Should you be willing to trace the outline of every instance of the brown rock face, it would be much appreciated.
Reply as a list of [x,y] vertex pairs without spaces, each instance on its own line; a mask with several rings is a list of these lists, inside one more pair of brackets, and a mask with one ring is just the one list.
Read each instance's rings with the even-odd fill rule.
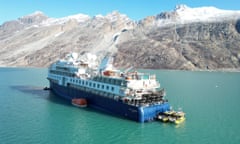
[[[135,35],[122,43],[118,44],[118,52],[116,58],[116,65],[119,66],[129,65],[133,65],[140,68],[156,68],[179,69],[220,69],[231,68],[235,69],[240,67],[239,50],[240,52],[240,36],[237,30],[238,21],[224,21],[226,22],[200,23],[194,23],[182,25],[176,25],[173,27],[157,27],[159,28],[152,27],[152,29],[144,32],[145,34],[139,39],[139,35]],[[135,29],[135,31],[139,30],[140,29]]]
[[126,15],[115,12],[109,14],[105,16],[96,16],[92,18],[73,18],[51,19],[41,13],[36,13],[32,15],[26,16],[14,21],[7,22],[0,26],[0,66],[22,66],[47,67],[53,62],[60,58],[62,58],[68,53],[73,51],[81,53],[86,52],[91,52],[101,56],[109,52],[115,56],[115,66],[124,68],[132,66],[139,68],[176,69],[194,70],[199,69],[240,69],[240,14],[226,19],[219,19],[215,21],[192,21],[184,24],[179,16],[175,11],[162,13],[156,16],[150,16],[138,22],[131,21]]

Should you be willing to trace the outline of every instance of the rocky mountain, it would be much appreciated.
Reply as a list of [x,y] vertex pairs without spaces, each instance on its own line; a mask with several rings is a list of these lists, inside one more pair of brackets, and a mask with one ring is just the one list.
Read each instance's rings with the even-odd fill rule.
[[163,12],[154,16],[147,17],[139,21],[134,21],[130,19],[125,15],[115,11],[105,16],[99,15],[92,17],[82,14],[75,15],[57,19],[45,16],[41,11],[18,19],[13,21],[6,22],[0,26],[0,66],[19,66],[46,67],[59,58],[63,58],[68,53],[72,51],[81,53],[90,52],[102,56],[109,52],[116,57],[114,63],[117,67],[125,68],[132,66],[139,68],[185,69],[187,70],[210,69],[240,69],[240,11],[221,10],[213,7],[190,8],[184,5],[179,5],[173,11]]

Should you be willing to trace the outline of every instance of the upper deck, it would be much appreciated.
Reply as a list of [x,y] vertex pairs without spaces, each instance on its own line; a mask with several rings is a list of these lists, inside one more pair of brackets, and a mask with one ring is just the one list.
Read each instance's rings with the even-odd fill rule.
[[162,100],[163,94],[164,96],[164,91],[159,91],[160,85],[158,81],[156,80],[156,76],[146,73],[142,73],[135,71],[123,71],[116,69],[110,64],[106,63],[106,61],[98,66],[98,65],[76,59],[71,59],[69,60],[62,60],[57,62],[53,64],[49,67],[49,74],[48,78],[52,80],[57,82],[58,84],[66,86],[70,86],[97,93],[100,95],[112,97],[112,98],[119,97],[130,100],[139,101],[145,103],[150,103],[152,102],[157,103]]

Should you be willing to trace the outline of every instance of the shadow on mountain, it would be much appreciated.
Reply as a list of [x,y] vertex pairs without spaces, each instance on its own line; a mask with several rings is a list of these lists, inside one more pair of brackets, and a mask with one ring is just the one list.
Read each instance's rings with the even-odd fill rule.
[[236,23],[236,29],[239,34],[240,32],[240,19],[238,19]]

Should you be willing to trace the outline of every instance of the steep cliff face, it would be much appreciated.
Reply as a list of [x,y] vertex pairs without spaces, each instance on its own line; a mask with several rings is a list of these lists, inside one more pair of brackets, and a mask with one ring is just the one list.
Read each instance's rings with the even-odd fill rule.
[[46,17],[42,12],[38,12],[38,11],[34,13],[17,19],[17,20],[10,21],[3,23],[5,24],[0,25],[0,40],[2,40],[6,38],[11,36],[12,35],[16,32],[23,30],[24,28],[38,26],[36,25],[48,19],[47,15]]
[[[237,26],[238,22],[232,19],[231,21],[204,23],[197,22],[181,25],[173,25],[170,27],[152,27],[152,29],[148,31],[144,31],[145,34],[139,38],[139,34],[134,35],[133,37],[129,36],[130,34],[121,35],[121,37],[129,37],[128,40],[118,44],[118,52],[116,58],[116,65],[121,66],[125,64],[129,65],[133,65],[137,67],[144,68],[156,68],[179,69],[213,69],[236,68],[240,68],[240,46],[240,36],[237,30]],[[141,28],[139,28],[134,30],[141,31]]]
[[[27,66],[46,67],[57,59],[62,58],[68,53],[72,51],[83,52],[92,52],[100,54],[98,55],[103,55],[107,52],[116,52],[117,50],[114,44],[119,34],[122,31],[133,28],[135,24],[128,17],[117,12],[113,12],[105,16],[98,16],[90,18],[85,15],[81,15],[71,16],[65,18],[57,19],[48,19],[37,24],[35,23],[21,28],[17,30],[11,30],[11,32],[5,33],[1,32],[0,39],[1,39],[0,44],[1,49],[0,50],[0,65],[7,66]],[[5,27],[6,23],[1,27],[2,32],[11,28]]]
[[115,57],[115,65],[119,67],[126,67],[133,66],[139,68],[185,69],[189,70],[204,69],[240,69],[240,11],[230,11],[220,10],[212,7],[194,8],[190,8],[184,5],[175,7],[177,8],[173,11],[161,13],[155,16],[150,16],[140,21],[136,22],[132,21],[126,16],[115,11],[105,16],[98,15],[93,17],[81,14],[58,19],[49,18],[39,11],[35,13],[18,19],[18,20],[7,22],[0,26],[0,65],[5,66],[25,66],[46,67],[56,60],[63,57],[68,53],[72,51],[81,53],[88,52],[93,52],[102,57],[106,52],[111,52]]
[[180,5],[173,11],[160,13],[156,16],[148,17],[140,21],[135,29],[120,37],[124,37],[124,41],[118,44],[118,52],[116,56],[116,65],[119,66],[130,65],[141,68],[155,68],[178,69],[196,70],[197,69],[239,69],[240,65],[240,36],[239,32],[240,22],[239,11],[232,11],[220,10],[213,7],[191,8],[184,5]]

